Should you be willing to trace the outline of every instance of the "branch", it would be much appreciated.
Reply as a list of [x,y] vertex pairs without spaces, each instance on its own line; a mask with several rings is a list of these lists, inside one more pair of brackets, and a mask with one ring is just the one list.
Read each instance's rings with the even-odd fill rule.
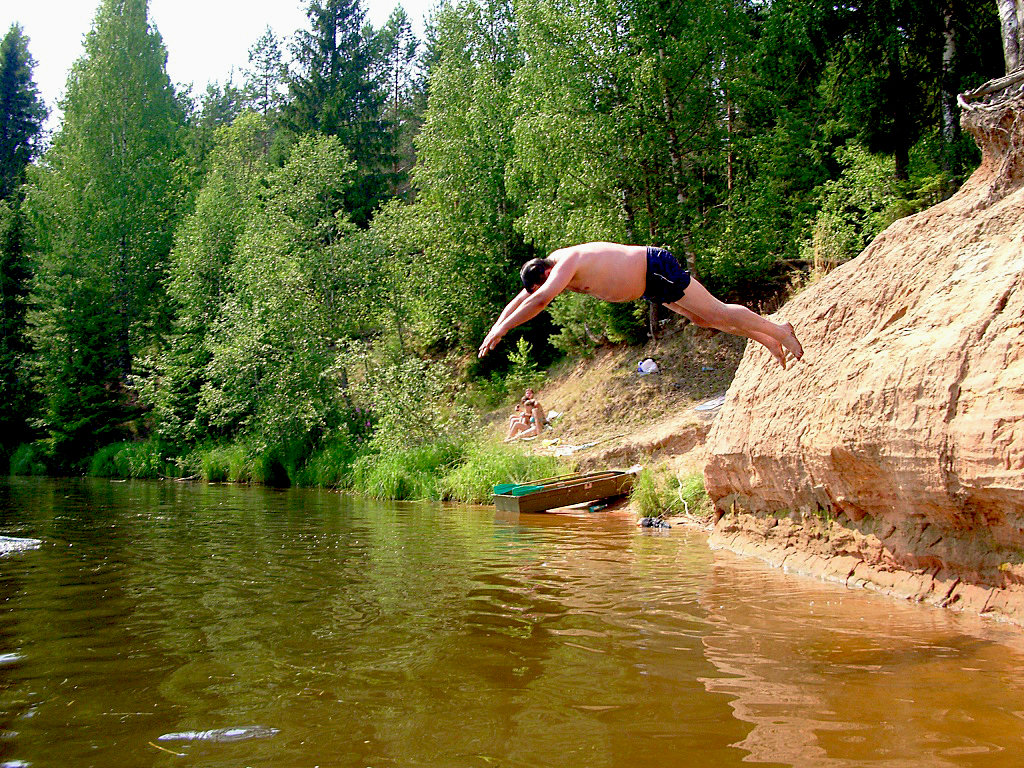
[[970,111],[976,108],[970,102],[1005,89],[1024,81],[1024,68],[1020,68],[1001,78],[989,81],[974,90],[957,95],[957,102],[964,109]]

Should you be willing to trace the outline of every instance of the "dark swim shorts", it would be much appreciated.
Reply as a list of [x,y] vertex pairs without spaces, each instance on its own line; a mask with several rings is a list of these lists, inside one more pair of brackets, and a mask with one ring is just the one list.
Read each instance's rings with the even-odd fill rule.
[[647,263],[646,286],[643,298],[652,303],[659,304],[668,304],[679,300],[683,295],[691,280],[690,272],[682,268],[672,253],[664,249],[653,247],[647,247]]

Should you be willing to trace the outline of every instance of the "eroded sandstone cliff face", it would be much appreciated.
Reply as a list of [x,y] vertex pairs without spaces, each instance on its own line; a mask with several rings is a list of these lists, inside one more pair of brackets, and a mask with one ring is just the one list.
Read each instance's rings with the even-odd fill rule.
[[966,110],[963,121],[983,148],[983,165],[954,197],[926,211],[894,223],[860,255],[799,295],[778,313],[794,324],[806,350],[805,361],[783,371],[761,347],[751,343],[710,436],[705,482],[721,514],[711,541],[785,565],[898,595],[995,614],[1024,625],[1024,97],[1000,95],[995,102]]

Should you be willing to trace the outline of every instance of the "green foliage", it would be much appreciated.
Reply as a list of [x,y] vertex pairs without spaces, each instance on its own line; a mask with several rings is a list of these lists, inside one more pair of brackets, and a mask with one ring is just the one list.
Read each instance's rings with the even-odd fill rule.
[[446,471],[458,462],[463,452],[461,444],[448,441],[439,441],[433,443],[410,447],[389,449],[364,455],[356,459],[352,467],[352,489],[359,493],[377,498],[385,498],[401,500],[438,499],[442,497],[441,480]]
[[[793,205],[788,205],[784,197],[785,188],[771,177],[752,182],[730,198],[730,208],[722,217],[707,250],[697,262],[699,272],[707,284],[722,297],[737,296],[749,297],[751,293],[763,292],[776,275],[778,263],[785,259],[795,259],[798,255],[798,242],[792,236],[794,231],[802,231],[802,221],[794,221]],[[788,237],[780,237],[780,233],[786,233]]]
[[517,291],[517,272],[531,254],[513,228],[517,210],[506,189],[506,171],[513,154],[512,125],[515,102],[509,90],[512,74],[521,59],[509,2],[472,2],[440,7],[435,22],[429,105],[417,143],[418,161],[413,175],[418,191],[414,215],[404,217],[411,230],[409,247],[420,255],[409,263],[412,311],[428,341],[471,347],[478,344],[498,309]]
[[646,470],[640,473],[635,482],[630,494],[630,503],[637,508],[640,516],[649,517],[655,517],[664,513],[663,495],[652,471]]
[[38,153],[43,133],[43,125],[47,115],[47,109],[33,80],[32,71],[35,63],[28,49],[28,39],[20,25],[14,23],[0,42],[0,201],[13,199],[16,191],[25,179],[25,169]]
[[676,494],[678,500],[684,503],[684,512],[693,515],[711,512],[711,504],[705,487],[703,474],[699,472],[680,479]]
[[642,517],[656,517],[660,515],[686,514],[696,518],[706,518],[713,511],[704,486],[703,474],[698,473],[681,478],[664,468],[654,470],[645,470],[641,472],[630,495],[630,500]]
[[565,472],[555,457],[530,454],[507,446],[482,443],[473,446],[466,452],[462,462],[448,471],[441,480],[440,489],[442,498],[471,503],[485,503],[491,500],[494,485],[505,482],[524,482],[528,480],[556,476]]
[[246,104],[265,119],[270,120],[280,109],[284,102],[283,93],[286,88],[287,69],[281,48],[281,41],[268,25],[262,36],[253,44],[248,53],[249,68],[244,73],[245,82],[243,91]]
[[121,442],[105,446],[93,455],[89,462],[87,474],[93,477],[145,479],[155,479],[175,475],[175,465],[167,461],[160,446],[153,440],[141,442]]
[[891,157],[871,154],[857,144],[850,144],[836,154],[844,170],[837,180],[827,182],[820,187],[821,207],[815,219],[811,239],[804,247],[805,257],[815,265],[816,271],[825,271],[858,255],[871,240],[905,211],[903,202],[906,198],[905,185],[898,184],[895,174],[895,164]]
[[520,337],[516,343],[516,348],[508,354],[511,367],[505,378],[505,386],[508,392],[521,392],[528,388],[539,388],[543,378],[542,374],[538,372],[536,363],[531,354],[532,350],[531,343]]
[[341,402],[336,380],[328,373],[335,359],[335,341],[358,330],[366,312],[370,284],[364,277],[373,252],[361,247],[365,235],[355,236],[341,209],[351,164],[336,137],[313,136],[299,139],[286,165],[269,176],[262,206],[238,242],[238,253],[227,273],[231,291],[224,298],[218,323],[211,328],[206,343],[210,357],[198,399],[198,413],[214,435],[244,434],[258,447],[283,446],[289,454],[337,423]]
[[291,458],[276,448],[263,448],[242,443],[232,443],[213,446],[206,446],[193,450],[182,463],[185,470],[198,475],[207,482],[253,483],[280,486],[291,485],[293,475],[297,476],[298,472]]
[[555,323],[559,328],[559,333],[550,340],[556,348],[568,353],[584,352],[598,345],[620,343],[638,343],[643,337],[648,304],[640,302],[614,304],[578,294],[562,294],[548,307]]
[[6,453],[30,436],[29,422],[36,407],[29,380],[27,361],[30,350],[27,333],[26,313],[31,269],[25,247],[25,218],[21,203],[23,195],[21,187],[26,177],[26,169],[39,152],[46,110],[32,77],[34,62],[28,50],[28,39],[19,25],[14,24],[0,42],[0,404],[0,452]]
[[11,456],[9,470],[11,475],[32,476],[42,476],[49,473],[52,454],[48,446],[41,442],[33,442],[20,445]]
[[308,487],[333,488],[341,488],[351,484],[351,466],[357,455],[357,450],[349,439],[333,440],[313,453],[296,475],[295,484]]
[[374,418],[374,433],[370,443],[372,449],[388,454],[430,445],[459,445],[464,441],[473,415],[457,398],[455,381],[450,364],[395,354],[379,347],[352,344],[338,359],[338,370],[349,382],[349,394],[353,401],[365,403],[371,408]]
[[374,211],[386,197],[388,185],[386,169],[392,162],[391,136],[383,125],[381,111],[383,98],[372,75],[372,44],[363,35],[365,13],[360,0],[310,0],[307,11],[312,29],[298,31],[294,46],[295,72],[289,81],[290,97],[284,108],[287,126],[298,136],[314,133],[336,136],[355,162],[358,182],[347,188],[345,208],[351,219],[361,226],[367,226]]
[[420,44],[413,32],[409,18],[401,5],[396,5],[387,21],[377,34],[374,40],[377,51],[375,58],[381,62],[380,78],[384,98],[383,109],[386,127],[390,134],[390,145],[394,154],[390,174],[391,194],[408,199],[410,196],[409,173],[415,162],[414,139],[422,123],[421,116],[426,100],[426,82],[419,65]]
[[190,459],[189,464],[195,467],[202,478],[208,482],[246,482],[250,476],[248,455],[244,446],[238,445],[227,445],[201,449]]
[[34,217],[35,275],[33,286],[32,340],[40,356],[41,386],[46,406],[42,421],[64,466],[77,466],[99,447],[118,438],[133,406],[126,384],[135,357],[151,349],[167,322],[168,306],[162,286],[173,232],[185,197],[182,172],[184,115],[165,70],[166,52],[159,36],[148,24],[146,0],[104,0],[85,42],[85,54],[72,68],[63,105],[63,122],[41,164],[34,168],[26,204]]
[[122,393],[117,337],[118,324],[115,310],[109,302],[109,294],[94,280],[65,274],[44,285],[38,275],[34,293],[36,297],[50,297],[59,291],[64,301],[54,302],[46,315],[36,315],[34,332],[37,346],[43,348],[43,359],[47,364],[44,397],[46,431],[58,466],[65,471],[79,471],[86,460],[100,447],[126,436],[125,424],[130,415]]
[[35,406],[26,363],[30,348],[27,335],[26,317],[28,288],[30,273],[22,242],[23,219],[19,209],[6,200],[0,199],[0,401],[4,404],[0,414],[0,449],[9,450],[29,437],[28,419]]
[[169,269],[168,292],[176,311],[176,324],[162,352],[155,358],[137,367],[143,400],[153,408],[157,433],[167,444],[183,446],[205,438],[210,430],[207,415],[199,409],[200,393],[208,379],[206,368],[211,358],[210,341],[212,328],[223,304],[232,292],[230,272],[241,238],[251,221],[269,169],[266,157],[268,130],[265,119],[247,113],[229,127],[220,130],[209,160],[210,168],[198,193],[195,210],[177,230]]

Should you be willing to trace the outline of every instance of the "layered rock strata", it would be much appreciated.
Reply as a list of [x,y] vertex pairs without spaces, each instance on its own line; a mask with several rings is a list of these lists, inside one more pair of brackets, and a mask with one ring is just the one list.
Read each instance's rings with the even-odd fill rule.
[[990,104],[969,104],[962,121],[983,149],[983,163],[956,195],[932,208],[892,224],[863,253],[801,293],[778,313],[794,324],[806,350],[805,361],[782,370],[760,346],[751,343],[709,437],[705,481],[720,515],[711,543],[758,555],[781,565],[896,595],[996,615],[1024,625],[1024,150],[1024,97],[1003,95]]

